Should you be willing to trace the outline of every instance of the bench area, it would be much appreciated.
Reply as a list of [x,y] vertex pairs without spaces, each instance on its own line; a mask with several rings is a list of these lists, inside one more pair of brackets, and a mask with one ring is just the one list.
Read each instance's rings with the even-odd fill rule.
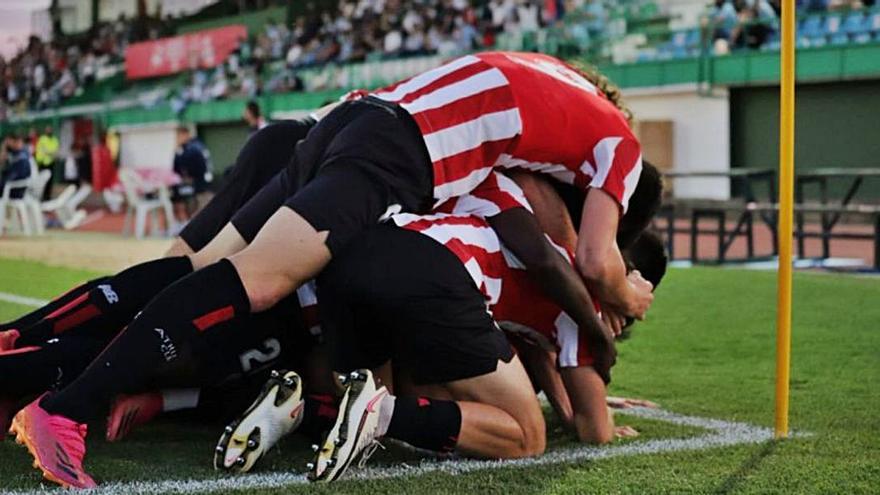
[[[750,187],[746,187],[744,197],[727,200],[673,199],[667,200],[659,213],[655,228],[664,234],[670,259],[688,259],[694,263],[716,263],[768,259],[778,254],[777,229],[779,206],[776,202],[756,199]],[[856,191],[865,179],[880,176],[880,169],[851,169],[843,172],[839,169],[820,169],[808,171],[796,178],[796,203],[794,209],[794,237],[798,257],[806,258],[805,239],[817,239],[821,241],[821,259],[831,258],[831,240],[847,240],[873,241],[873,268],[880,271],[880,205],[852,202]],[[831,177],[842,177],[853,179],[853,185],[841,200],[835,201],[828,199],[826,180]],[[741,170],[728,174],[694,172],[666,174],[668,178],[714,177],[725,175],[734,180],[758,177],[766,182],[766,173],[756,174]],[[770,252],[757,253],[755,245],[755,223],[763,223],[772,234],[772,248]],[[717,252],[714,257],[701,257],[698,249],[702,236],[709,236],[717,241]],[[804,202],[803,185],[819,182],[822,194],[817,202]],[[841,220],[846,219],[860,219],[859,223],[871,225],[870,231],[853,232],[840,229]],[[686,234],[689,241],[689,252],[687,256],[676,256],[674,239],[677,234]],[[739,239],[745,239],[745,259],[731,259],[730,248]],[[771,196],[775,194],[775,187],[768,190]],[[686,227],[681,225],[682,218],[687,221]]]

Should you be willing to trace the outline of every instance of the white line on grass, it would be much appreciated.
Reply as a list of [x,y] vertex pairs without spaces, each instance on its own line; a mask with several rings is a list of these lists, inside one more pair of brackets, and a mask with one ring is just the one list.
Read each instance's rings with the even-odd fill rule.
[[41,307],[47,304],[49,301],[40,299],[27,297],[3,292],[0,292],[0,301],[2,301],[21,305],[35,307]]
[[[708,430],[705,434],[689,438],[661,439],[601,447],[580,446],[548,452],[543,457],[503,461],[455,460],[451,461],[426,460],[416,465],[402,465],[361,469],[351,468],[345,479],[375,480],[402,477],[411,477],[432,473],[459,474],[482,470],[506,467],[529,467],[642,454],[701,450],[735,445],[760,443],[772,439],[772,429],[759,427],[745,423],[683,415],[656,409],[635,408],[626,410],[625,414],[687,426],[702,428]],[[274,472],[249,475],[227,476],[202,480],[175,480],[117,483],[108,483],[89,493],[112,495],[121,494],[138,494],[147,495],[165,493],[185,494],[202,493],[220,493],[235,490],[250,490],[291,487],[308,483],[303,474]],[[58,489],[42,489],[31,491],[13,491],[8,493],[18,495],[59,494]]]

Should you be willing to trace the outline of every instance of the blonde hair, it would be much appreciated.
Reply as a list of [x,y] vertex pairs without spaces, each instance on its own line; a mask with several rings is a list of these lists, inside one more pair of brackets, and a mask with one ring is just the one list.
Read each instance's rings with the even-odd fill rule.
[[579,73],[604,94],[609,101],[623,114],[630,126],[633,125],[634,118],[633,114],[627,105],[624,99],[620,88],[604,75],[600,73],[596,67],[580,61],[569,61],[568,63]]

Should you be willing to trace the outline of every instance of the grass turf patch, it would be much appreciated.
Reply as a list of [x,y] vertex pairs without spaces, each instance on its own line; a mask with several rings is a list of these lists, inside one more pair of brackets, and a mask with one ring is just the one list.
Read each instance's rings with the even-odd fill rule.
[[[314,486],[257,490],[248,493],[319,493],[328,492],[389,493],[482,491],[512,493],[875,493],[880,485],[880,395],[871,390],[880,380],[880,283],[877,279],[797,273],[795,278],[791,425],[812,435],[777,443],[736,446],[702,451],[653,454],[528,468],[507,467],[461,474],[432,473],[414,478],[342,482],[331,489]],[[621,344],[611,394],[648,397],[671,411],[771,426],[773,413],[775,273],[707,268],[672,270],[659,290],[648,320],[636,326],[633,338]],[[102,481],[214,477],[209,461],[218,428],[186,422],[183,428],[164,421],[136,433],[130,440],[114,446],[98,441],[100,426],[92,431],[87,464]],[[49,298],[96,274],[48,267],[36,263],[0,260],[0,291],[33,297]],[[0,488],[36,488],[40,481],[24,450],[7,442],[0,444]],[[633,424],[644,436],[636,441],[698,435],[696,430],[643,418],[619,418],[619,424]],[[301,469],[307,458],[304,447],[293,442],[267,458],[262,471]],[[572,444],[551,422],[549,444],[553,450]],[[15,317],[27,308],[0,302],[0,321]],[[376,456],[380,463],[401,454],[393,452]]]

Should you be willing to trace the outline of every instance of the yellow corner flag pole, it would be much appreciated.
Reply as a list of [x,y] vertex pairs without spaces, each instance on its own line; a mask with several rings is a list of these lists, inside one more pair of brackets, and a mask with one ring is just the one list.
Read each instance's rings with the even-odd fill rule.
[[791,328],[793,189],[794,175],[794,159],[795,65],[795,0],[782,0],[781,56],[780,111],[779,209],[778,228],[779,255],[777,298],[777,348],[775,434],[776,439],[788,437]]

